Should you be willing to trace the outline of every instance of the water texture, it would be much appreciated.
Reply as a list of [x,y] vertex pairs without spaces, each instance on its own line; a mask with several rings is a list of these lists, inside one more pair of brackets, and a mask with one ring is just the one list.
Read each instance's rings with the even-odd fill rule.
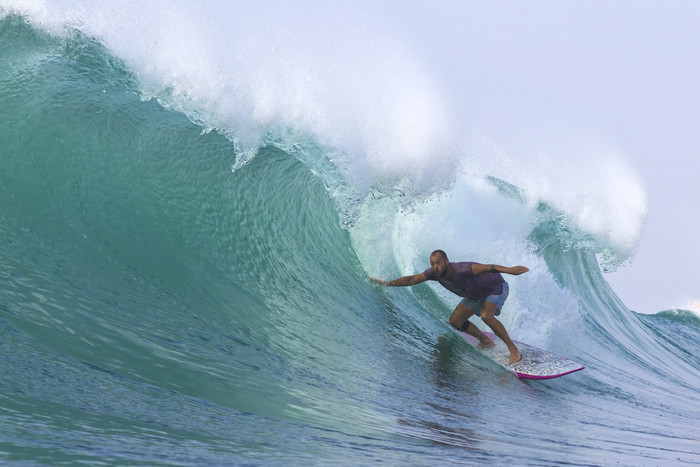
[[[600,265],[613,267],[626,259],[615,234],[588,228],[554,199],[536,198],[525,187],[508,183],[500,172],[476,173],[464,164],[453,164],[450,183],[409,158],[407,171],[388,170],[371,157],[355,161],[352,147],[326,137],[329,126],[313,126],[307,112],[278,119],[212,109],[211,102],[199,103],[176,83],[158,90],[138,66],[77,26],[56,33],[25,14],[6,13],[0,27],[0,462],[21,465],[191,465],[464,464],[690,465],[700,463],[700,323],[694,313],[677,309],[644,316],[628,310],[606,283]],[[501,318],[513,337],[584,363],[586,370],[551,381],[522,382],[472,348],[450,329],[446,318],[457,302],[445,292],[426,284],[410,289],[382,289],[367,281],[368,274],[389,278],[424,270],[431,249],[444,248],[453,259],[528,265],[532,272],[509,280],[512,291]],[[224,126],[226,112],[237,115]]]

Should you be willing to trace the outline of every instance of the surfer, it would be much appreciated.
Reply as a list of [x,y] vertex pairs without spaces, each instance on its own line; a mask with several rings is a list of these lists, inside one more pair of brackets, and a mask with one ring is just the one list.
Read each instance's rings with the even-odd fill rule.
[[468,320],[474,314],[480,317],[507,346],[510,352],[509,364],[517,362],[521,359],[520,351],[510,338],[504,326],[497,318],[509,293],[508,283],[502,278],[501,273],[520,275],[530,270],[524,266],[507,267],[493,264],[487,265],[474,262],[460,262],[450,263],[445,252],[441,250],[435,250],[430,256],[430,268],[421,273],[386,281],[371,277],[370,279],[384,286],[394,287],[411,286],[430,280],[437,281],[448,290],[463,298],[452,313],[449,320],[451,326],[478,339],[480,343],[478,348],[489,348],[495,343]]

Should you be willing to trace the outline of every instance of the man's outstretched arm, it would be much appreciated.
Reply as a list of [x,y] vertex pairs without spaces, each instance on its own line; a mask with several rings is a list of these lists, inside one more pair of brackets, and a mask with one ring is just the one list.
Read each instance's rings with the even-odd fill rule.
[[418,274],[409,276],[405,276],[392,280],[388,281],[384,281],[373,277],[370,277],[371,280],[380,284],[384,286],[392,287],[396,287],[411,286],[419,284],[428,280],[424,273],[420,273]]
[[519,275],[529,271],[528,267],[522,266],[507,267],[503,266],[494,264],[472,264],[472,273],[475,275],[481,274],[489,272],[493,272],[504,273],[514,275]]

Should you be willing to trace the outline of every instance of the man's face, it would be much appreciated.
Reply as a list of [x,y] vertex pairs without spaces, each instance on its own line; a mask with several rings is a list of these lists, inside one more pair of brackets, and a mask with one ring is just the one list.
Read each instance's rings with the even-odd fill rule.
[[431,267],[434,273],[437,278],[442,278],[447,274],[448,270],[449,263],[446,257],[440,254],[435,254],[430,257],[430,261]]

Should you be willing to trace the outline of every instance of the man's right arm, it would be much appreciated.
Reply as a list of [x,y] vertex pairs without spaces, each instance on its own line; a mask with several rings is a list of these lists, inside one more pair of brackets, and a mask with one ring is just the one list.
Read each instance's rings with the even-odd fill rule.
[[415,275],[405,276],[392,280],[388,281],[384,281],[376,278],[370,277],[371,280],[380,284],[384,286],[392,287],[396,287],[411,286],[419,284],[428,280],[424,273],[420,273]]

